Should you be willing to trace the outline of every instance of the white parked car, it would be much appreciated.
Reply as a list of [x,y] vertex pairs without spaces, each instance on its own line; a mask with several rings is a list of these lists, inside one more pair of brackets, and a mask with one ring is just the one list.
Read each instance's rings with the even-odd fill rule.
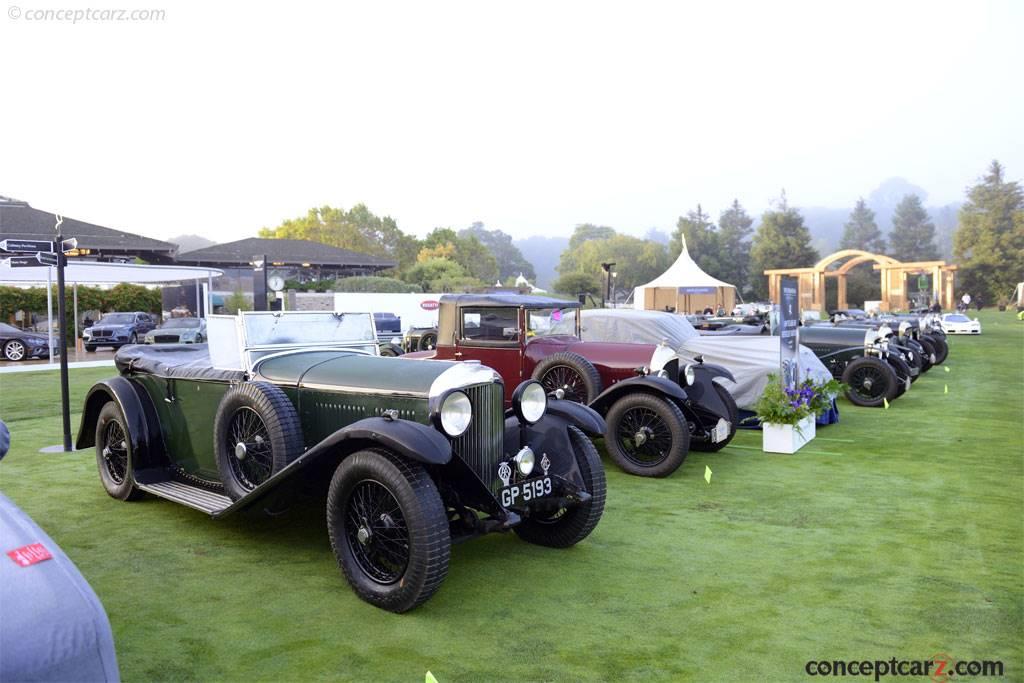
[[943,331],[947,334],[981,334],[981,323],[976,319],[971,319],[966,315],[959,313],[949,313],[943,315],[940,320],[940,325]]

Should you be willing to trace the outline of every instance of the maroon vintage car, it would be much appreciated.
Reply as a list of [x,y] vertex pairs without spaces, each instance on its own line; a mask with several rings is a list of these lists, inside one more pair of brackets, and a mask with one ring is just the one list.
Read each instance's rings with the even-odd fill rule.
[[727,390],[712,380],[716,377],[732,378],[727,369],[698,361],[684,364],[668,347],[643,344],[584,342],[579,337],[579,303],[535,296],[510,294],[466,294],[441,296],[436,349],[403,355],[407,358],[478,361],[496,370],[505,380],[507,406],[511,400],[511,392],[523,379],[536,378],[555,396],[588,404],[607,419],[606,446],[610,455],[624,471],[644,476],[667,476],[680,466],[690,449],[713,451],[723,448],[735,434],[737,407]]

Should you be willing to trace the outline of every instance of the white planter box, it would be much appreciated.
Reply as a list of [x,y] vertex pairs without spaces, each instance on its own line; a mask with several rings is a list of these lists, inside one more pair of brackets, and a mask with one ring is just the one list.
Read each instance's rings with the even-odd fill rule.
[[762,423],[763,443],[763,452],[792,454],[815,437],[816,430],[815,417],[812,415],[805,418],[797,425]]

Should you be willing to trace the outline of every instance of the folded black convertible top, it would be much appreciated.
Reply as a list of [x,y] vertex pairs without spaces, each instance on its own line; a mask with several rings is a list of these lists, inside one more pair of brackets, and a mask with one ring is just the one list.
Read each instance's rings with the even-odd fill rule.
[[245,373],[240,370],[230,370],[213,368],[207,344],[162,344],[158,345],[128,345],[120,348],[115,355],[115,364],[121,374],[126,374],[130,372],[150,374],[164,378],[209,380],[230,382],[245,380]]

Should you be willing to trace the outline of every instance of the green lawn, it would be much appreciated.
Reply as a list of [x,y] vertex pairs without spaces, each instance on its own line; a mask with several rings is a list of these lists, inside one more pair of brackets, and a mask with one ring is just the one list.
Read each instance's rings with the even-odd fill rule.
[[[1002,659],[1008,680],[1024,680],[1024,326],[1009,313],[984,312],[982,338],[952,338],[948,372],[933,369],[887,411],[841,405],[842,419],[795,456],[765,455],[759,451],[759,433],[743,432],[721,454],[695,454],[667,481],[628,477],[608,463],[608,503],[603,520],[589,540],[566,552],[529,546],[512,535],[491,536],[455,547],[448,579],[432,600],[411,614],[393,615],[360,602],[342,580],[329,547],[322,510],[313,504],[272,520],[253,515],[216,522],[194,511],[152,498],[131,505],[109,499],[98,482],[93,453],[38,454],[40,447],[60,442],[57,373],[0,375],[0,416],[12,427],[13,451],[0,466],[0,488],[36,519],[73,559],[100,596],[110,617],[125,680],[421,680],[428,668],[442,681],[629,679],[724,681],[802,680],[808,659],[923,659],[942,651],[958,659]],[[73,404],[76,410],[88,385],[110,369],[74,371]],[[714,471],[710,486],[703,479],[705,464]]]

